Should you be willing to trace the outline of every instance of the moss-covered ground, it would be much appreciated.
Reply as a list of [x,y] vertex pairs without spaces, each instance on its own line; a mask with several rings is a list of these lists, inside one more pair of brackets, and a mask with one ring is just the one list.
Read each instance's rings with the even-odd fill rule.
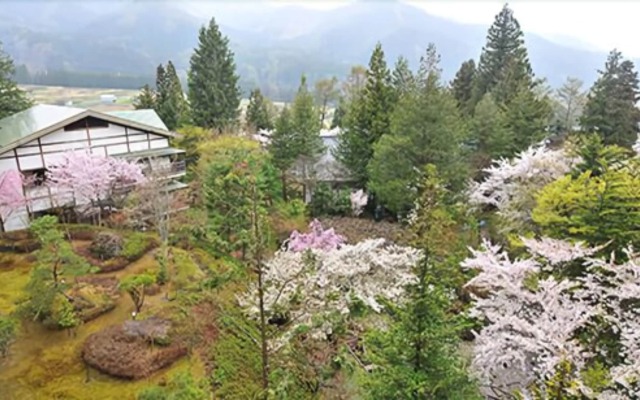
[[[88,336],[111,325],[118,324],[130,318],[133,304],[127,295],[120,295],[115,309],[89,322],[78,327],[75,333],[49,330],[36,323],[23,322],[16,341],[11,347],[9,357],[0,360],[0,400],[15,400],[66,399],[70,400],[105,399],[115,399],[122,400],[135,399],[137,394],[142,388],[165,381],[178,372],[188,370],[196,377],[204,376],[204,366],[197,356],[185,358],[166,369],[158,372],[146,379],[133,382],[112,378],[86,367],[81,358],[82,345]],[[23,296],[23,289],[28,281],[33,262],[28,255],[17,255],[3,252],[4,261],[0,271],[0,313],[7,315],[15,310],[17,301]],[[99,275],[121,277],[158,267],[151,251],[121,271]],[[161,312],[169,306],[164,292],[148,297],[145,306],[145,314]]]

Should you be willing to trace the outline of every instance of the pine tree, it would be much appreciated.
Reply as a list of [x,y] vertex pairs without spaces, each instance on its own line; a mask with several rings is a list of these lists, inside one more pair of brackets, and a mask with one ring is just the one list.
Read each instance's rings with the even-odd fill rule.
[[396,97],[398,98],[409,92],[415,88],[415,78],[409,66],[408,60],[405,57],[401,56],[397,59],[392,74],[391,82],[395,92]]
[[298,153],[296,146],[296,142],[295,133],[292,124],[292,118],[290,110],[285,106],[276,120],[275,124],[275,128],[268,148],[272,158],[274,166],[279,170],[282,183],[283,196],[283,200],[287,201],[287,172],[292,167],[296,160]]
[[473,106],[472,101],[474,82],[476,71],[476,66],[474,60],[470,59],[462,63],[461,67],[456,74],[451,86],[452,93],[456,100],[459,109],[463,115],[471,115]]
[[425,178],[421,183],[417,211],[412,223],[412,245],[423,252],[423,258],[415,268],[417,282],[407,287],[408,301],[403,305],[387,304],[392,323],[385,331],[375,331],[367,336],[367,354],[376,367],[365,379],[365,388],[370,399],[458,399],[473,400],[481,398],[476,385],[465,370],[463,362],[458,352],[458,337],[461,327],[459,317],[449,311],[451,304],[447,294],[451,288],[443,283],[450,281],[451,268],[457,268],[457,263],[448,261],[452,258],[450,253],[457,240],[455,236],[455,223],[446,205],[444,183],[438,179],[436,169],[432,164],[425,167]]
[[188,76],[189,98],[193,123],[199,126],[221,130],[236,123],[238,115],[238,109],[240,102],[240,93],[233,54],[229,48],[229,39],[222,35],[213,17],[207,27],[202,27],[199,32],[199,43],[190,61],[190,68]]
[[168,61],[166,68],[161,64],[157,67],[156,86],[157,93],[155,103],[155,109],[159,116],[163,121],[169,130],[174,130],[186,122],[188,107],[180,81],[172,61]]
[[373,155],[373,146],[383,135],[389,132],[390,122],[390,116],[394,106],[394,95],[391,83],[391,75],[386,63],[381,45],[377,44],[370,59],[366,82],[364,88],[351,103],[346,115],[343,125],[343,132],[340,137],[336,154],[338,158],[350,171],[353,177],[358,184],[365,188],[368,181],[367,166]]
[[1,41],[0,44],[0,119],[4,118],[13,114],[24,110],[32,106],[32,101],[27,97],[26,93],[19,88],[13,79],[15,69],[12,59],[3,51]]
[[603,71],[599,71],[600,76],[591,89],[581,121],[582,130],[586,132],[597,132],[605,144],[615,144],[625,147],[630,148],[637,139],[639,131],[640,111],[635,107],[640,94],[638,76],[631,61],[623,59],[622,54],[614,49],[609,55]]
[[140,92],[133,101],[133,105],[135,109],[156,109],[155,93],[147,83],[141,88]]
[[369,188],[387,208],[398,213],[404,213],[412,207],[415,196],[414,186],[426,164],[435,164],[448,184],[455,189],[461,188],[467,176],[466,166],[461,148],[467,136],[465,125],[457,109],[455,100],[449,91],[443,87],[439,77],[438,56],[429,51],[427,56],[423,58],[420,81],[423,87],[400,100],[393,114],[389,133],[383,136],[374,146],[374,154],[368,166],[370,177]]
[[491,161],[503,157],[507,157],[513,154],[514,135],[508,126],[507,118],[503,111],[497,105],[490,94],[486,94],[476,107],[474,115],[470,122],[470,141],[474,150],[473,155],[473,164],[475,171],[479,171],[491,165]]
[[250,130],[269,130],[273,128],[272,118],[270,114],[268,100],[261,93],[260,89],[256,88],[250,92],[249,103],[246,112],[246,122]]
[[[528,87],[533,87],[533,74],[524,42],[524,35],[518,22],[515,18],[511,9],[505,4],[502,10],[495,18],[494,22],[488,31],[487,42],[482,51],[477,71],[473,92],[472,105],[477,104],[485,94],[492,91],[500,82],[505,80],[508,70],[511,75],[509,79],[518,87],[521,82]],[[495,96],[495,100],[499,104],[505,103],[506,99],[500,96]],[[504,94],[509,94],[509,90],[505,90]]]
[[317,161],[321,155],[324,149],[323,141],[320,135],[321,126],[318,112],[315,107],[313,95],[309,91],[307,84],[306,78],[303,74],[298,91],[292,105],[291,112],[291,124],[294,135],[292,144],[296,158],[296,174],[304,186],[305,198],[309,199],[315,183],[315,172],[312,167]]
[[550,103],[548,98],[538,98],[534,91],[523,84],[519,87],[514,89],[515,91],[509,105],[504,108],[504,112],[507,117],[507,125],[514,135],[513,149],[515,153],[525,150],[530,146],[539,142],[549,135],[548,129],[551,123],[552,111]]

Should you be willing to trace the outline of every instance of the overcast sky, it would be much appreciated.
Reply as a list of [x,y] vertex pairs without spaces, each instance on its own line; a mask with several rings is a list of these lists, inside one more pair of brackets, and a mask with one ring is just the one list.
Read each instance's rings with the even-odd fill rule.
[[[608,51],[616,47],[627,57],[640,57],[640,28],[637,21],[640,16],[640,1],[568,1],[546,0],[529,1],[523,0],[513,0],[509,3],[524,30],[542,35],[549,38],[570,37],[597,50]],[[489,25],[505,1],[420,0],[420,1],[405,1],[425,10],[431,14],[466,23]],[[275,0],[269,2],[276,4],[295,4],[316,8],[329,8],[343,6],[346,1],[333,1],[311,0],[303,1]]]

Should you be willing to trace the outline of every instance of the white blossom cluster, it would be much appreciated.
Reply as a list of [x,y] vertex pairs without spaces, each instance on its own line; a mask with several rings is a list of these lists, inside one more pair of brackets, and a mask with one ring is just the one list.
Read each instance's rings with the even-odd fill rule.
[[[476,293],[472,314],[486,323],[486,327],[476,334],[473,365],[481,380],[501,392],[523,389],[536,380],[550,378],[560,361],[566,359],[579,369],[585,366],[585,362],[596,355],[586,350],[576,339],[576,334],[580,328],[588,327],[595,315],[603,319],[619,334],[623,351],[624,363],[611,369],[612,386],[606,392],[598,394],[598,398],[640,398],[640,389],[636,383],[640,377],[640,258],[631,250],[627,251],[628,262],[616,264],[614,259],[595,258],[594,254],[600,249],[546,238],[538,240],[522,239],[532,258],[512,260],[497,246],[485,241],[482,250],[472,250],[472,256],[462,263],[463,268],[474,269],[480,273],[465,285]],[[540,271],[561,268],[569,262],[580,262],[586,273],[580,278],[559,280],[552,277],[541,280],[526,281]],[[588,396],[595,396],[576,376],[580,392]]]
[[486,179],[480,183],[472,182],[468,190],[469,203],[476,207],[489,205],[497,208],[497,213],[503,220],[508,230],[517,228],[530,221],[530,213],[535,205],[535,196],[543,187],[568,173],[578,160],[569,156],[564,149],[552,150],[543,145],[531,147],[512,159],[500,159],[492,166],[484,170],[487,175]]
[[[398,246],[383,239],[372,239],[330,250],[310,249],[305,252],[280,251],[265,265],[264,280],[265,289],[264,298],[265,308],[269,317],[277,314],[286,315],[288,322],[285,328],[285,333],[280,339],[280,343],[286,342],[294,330],[303,325],[309,328],[309,334],[316,339],[326,339],[332,332],[331,315],[339,315],[341,319],[348,317],[352,305],[357,300],[375,312],[380,312],[383,308],[378,299],[383,298],[396,303],[402,302],[406,286],[417,281],[412,269],[421,258],[421,252],[415,248]],[[255,316],[259,314],[257,288],[254,284],[248,292],[239,297],[240,304],[248,309],[251,315]]]

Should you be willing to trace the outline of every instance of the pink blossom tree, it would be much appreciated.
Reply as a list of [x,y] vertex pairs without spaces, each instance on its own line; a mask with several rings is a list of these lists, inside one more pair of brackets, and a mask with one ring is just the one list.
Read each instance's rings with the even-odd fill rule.
[[11,216],[18,210],[27,204],[27,199],[24,194],[23,190],[24,180],[22,175],[16,168],[2,172],[0,175],[0,231],[4,231],[4,225]]
[[47,176],[49,186],[55,189],[60,193],[69,192],[73,193],[75,205],[87,205],[101,208],[98,216],[100,224],[100,216],[106,200],[113,200],[116,190],[141,183],[146,181],[139,165],[119,158],[93,154],[87,148],[84,151],[72,151],[64,153],[62,159],[49,166]]
[[317,249],[327,251],[336,249],[345,243],[345,239],[343,236],[336,233],[333,228],[325,230],[320,222],[315,218],[309,225],[310,229],[310,233],[299,233],[297,230],[292,232],[286,243],[288,250],[295,252],[301,252],[310,249]]

